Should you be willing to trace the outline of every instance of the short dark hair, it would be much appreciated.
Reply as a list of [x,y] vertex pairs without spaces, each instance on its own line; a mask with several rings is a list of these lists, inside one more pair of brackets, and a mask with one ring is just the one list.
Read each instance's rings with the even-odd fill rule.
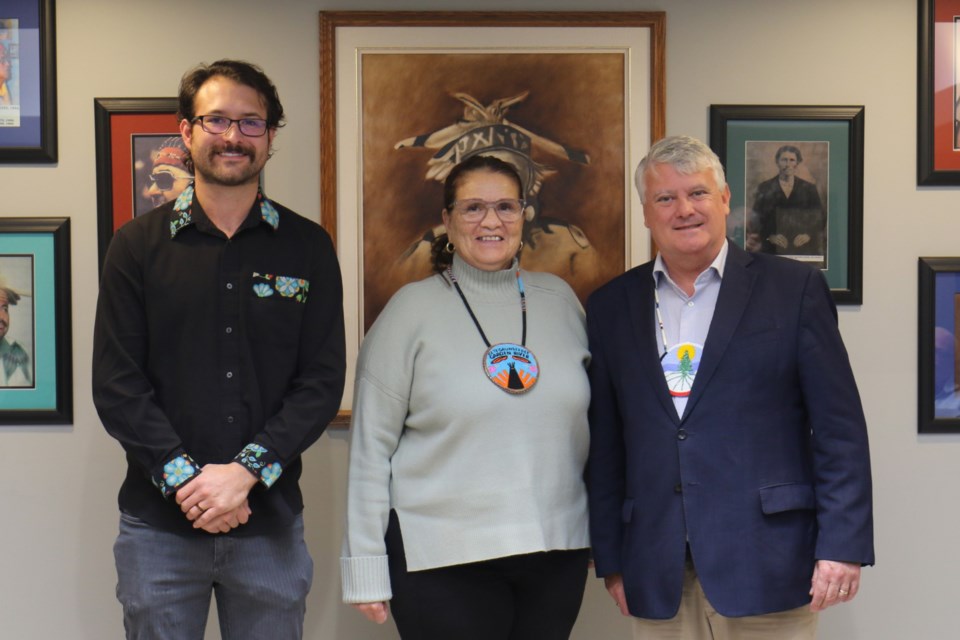
[[799,149],[795,146],[791,145],[784,145],[779,148],[776,153],[775,157],[775,161],[778,162],[780,157],[784,152],[788,152],[793,153],[796,157],[798,165],[803,162],[802,154]]
[[[456,199],[456,192],[465,177],[472,173],[482,171],[503,175],[512,179],[516,183],[519,199],[524,199],[524,190],[521,178],[515,167],[509,163],[496,157],[487,155],[474,155],[464,160],[453,168],[445,179],[444,186],[444,208],[449,211]],[[434,239],[431,246],[431,254],[433,269],[439,273],[444,271],[452,262],[452,254],[445,249],[449,239],[445,232]]]
[[279,128],[285,125],[285,115],[275,86],[261,68],[254,64],[238,60],[222,59],[210,64],[201,64],[186,73],[181,80],[178,95],[178,118],[192,123],[197,114],[195,112],[195,97],[202,86],[212,77],[221,76],[240,84],[253,88],[261,97],[266,107],[267,128]]

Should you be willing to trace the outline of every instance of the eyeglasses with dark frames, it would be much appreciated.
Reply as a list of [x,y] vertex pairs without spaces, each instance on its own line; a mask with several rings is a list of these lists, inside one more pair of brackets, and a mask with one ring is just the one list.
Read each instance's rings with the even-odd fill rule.
[[217,115],[201,115],[194,118],[191,122],[195,123],[199,122],[201,127],[205,132],[213,134],[225,134],[235,122],[241,134],[250,137],[259,137],[264,135],[267,130],[267,123],[266,119],[250,118],[233,119],[225,116]]

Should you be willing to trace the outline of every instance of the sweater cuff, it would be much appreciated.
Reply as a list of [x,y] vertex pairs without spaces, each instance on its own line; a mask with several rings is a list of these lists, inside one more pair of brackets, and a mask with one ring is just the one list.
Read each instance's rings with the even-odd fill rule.
[[367,603],[388,601],[392,598],[388,564],[388,556],[381,556],[346,558],[341,558],[342,586],[344,603]]
[[160,470],[153,474],[152,482],[161,492],[164,498],[168,498],[176,492],[183,485],[200,473],[200,468],[196,461],[184,452],[180,453],[164,464]]
[[267,488],[272,486],[282,473],[283,469],[275,454],[257,443],[250,443],[234,458],[234,462],[241,464],[257,478],[259,482]]

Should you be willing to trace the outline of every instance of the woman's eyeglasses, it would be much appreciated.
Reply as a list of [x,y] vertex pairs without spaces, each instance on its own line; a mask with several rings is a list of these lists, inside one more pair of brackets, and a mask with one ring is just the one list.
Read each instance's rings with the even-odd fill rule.
[[520,219],[526,203],[518,199],[503,199],[491,202],[480,199],[455,200],[451,205],[452,210],[463,218],[464,222],[478,222],[485,218],[488,210],[492,209],[500,220],[504,222],[514,222]]

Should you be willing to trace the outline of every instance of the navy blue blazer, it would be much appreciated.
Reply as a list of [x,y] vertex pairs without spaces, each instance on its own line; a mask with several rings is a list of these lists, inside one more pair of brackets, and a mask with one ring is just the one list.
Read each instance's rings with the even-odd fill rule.
[[591,355],[590,457],[587,472],[593,552],[598,576],[622,573],[630,613],[655,620],[675,617],[680,603],[687,542],[706,597],[719,614],[735,617],[787,610],[807,604],[815,559],[873,564],[872,489],[866,426],[857,387],[837,325],[836,309],[822,274],[807,264],[774,256],[748,253],[730,243],[717,303],[697,374],[683,418],[677,416],[659,360],[660,345],[655,321],[652,262],[633,269],[597,290],[587,302],[587,322]]

